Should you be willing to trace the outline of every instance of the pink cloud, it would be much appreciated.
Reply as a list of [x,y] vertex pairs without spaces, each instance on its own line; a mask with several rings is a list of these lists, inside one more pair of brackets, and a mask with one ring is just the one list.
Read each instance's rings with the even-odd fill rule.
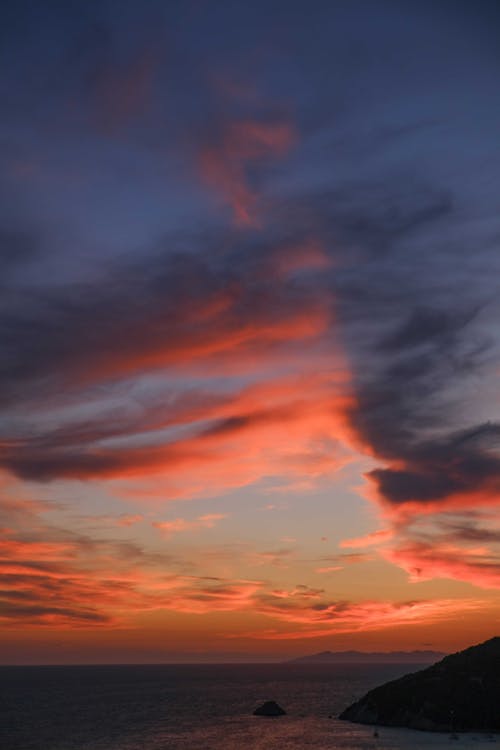
[[453,600],[449,599],[406,602],[363,601],[359,602],[324,602],[319,606],[304,606],[304,602],[280,602],[280,597],[275,597],[263,595],[259,612],[283,622],[280,628],[264,628],[251,632],[232,634],[236,638],[243,637],[267,640],[291,640],[322,637],[334,634],[379,631],[391,628],[418,624],[429,625],[443,621],[455,621],[458,614],[468,612],[477,612],[485,608],[485,604],[476,600]]
[[391,529],[381,529],[359,537],[343,540],[339,543],[339,547],[344,548],[363,548],[373,546],[384,543],[394,536],[394,531]]
[[[148,494],[171,499],[212,495],[272,477],[288,484],[306,481],[309,487],[335,473],[352,458],[342,439],[345,428],[345,412],[351,398],[340,363],[330,371],[285,376],[261,382],[222,394],[179,397],[172,405],[153,407],[139,416],[134,414],[129,424],[121,413],[115,424],[113,415],[103,421],[100,415],[95,423],[68,424],[27,448],[26,466],[33,460],[38,470],[48,477],[97,478],[114,480],[113,489],[118,494],[130,493],[145,498]],[[165,436],[163,428],[183,425],[183,433]],[[22,460],[23,451],[17,445],[14,462]],[[112,440],[127,432],[130,436],[126,442]],[[148,436],[148,445],[144,445],[143,436]]]
[[108,527],[121,527],[128,528],[133,526],[138,523],[142,522],[145,517],[141,514],[121,514],[116,516],[107,514],[96,514],[94,515],[81,515],[75,516],[76,520],[80,523],[101,528]]
[[250,184],[248,171],[251,166],[283,157],[291,148],[295,142],[296,136],[293,126],[287,121],[266,122],[255,119],[242,119],[223,124],[217,138],[203,149],[200,156],[200,166],[202,178],[207,185],[216,189],[231,207],[236,224],[244,226],[251,226],[257,223],[257,210],[258,196]]
[[500,587],[500,555],[496,554],[485,546],[478,546],[470,549],[463,545],[458,546],[443,541],[438,538],[430,542],[423,542],[410,539],[382,551],[383,557],[406,570],[413,582],[444,578],[459,580],[471,583],[479,587],[495,589]]
[[193,520],[189,520],[181,518],[177,518],[169,521],[152,522],[152,526],[160,531],[167,536],[172,534],[187,531],[198,530],[204,528],[213,528],[219,520],[227,519],[227,514],[222,514],[212,513],[199,516]]

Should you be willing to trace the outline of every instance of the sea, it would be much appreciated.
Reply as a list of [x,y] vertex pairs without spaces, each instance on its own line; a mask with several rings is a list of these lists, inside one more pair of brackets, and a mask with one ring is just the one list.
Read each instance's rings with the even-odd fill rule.
[[[454,744],[450,737],[407,730],[369,727],[338,720],[339,713],[368,690],[389,680],[420,669],[420,665],[386,664],[243,664],[83,666],[38,666],[0,667],[0,750],[369,750],[411,750]],[[287,711],[286,716],[274,718],[253,716],[254,709],[265,700],[275,700]],[[496,737],[476,737],[477,743],[496,742]],[[477,747],[460,741],[454,747]]]

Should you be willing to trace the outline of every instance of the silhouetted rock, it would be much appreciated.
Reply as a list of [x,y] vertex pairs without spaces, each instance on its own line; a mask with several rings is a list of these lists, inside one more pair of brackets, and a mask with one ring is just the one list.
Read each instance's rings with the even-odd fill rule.
[[267,701],[264,703],[253,712],[254,715],[261,716],[266,716],[273,717],[277,716],[286,715],[286,711],[282,708],[274,701]]
[[359,723],[403,727],[433,731],[500,731],[500,637],[495,637],[484,643],[446,657],[431,667],[387,683],[368,692],[363,698],[346,709],[338,718]]

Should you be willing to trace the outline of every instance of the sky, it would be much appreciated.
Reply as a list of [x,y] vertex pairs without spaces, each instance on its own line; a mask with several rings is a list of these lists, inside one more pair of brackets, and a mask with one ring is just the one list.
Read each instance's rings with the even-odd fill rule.
[[460,649],[500,633],[500,210],[500,40],[497,2],[363,0],[285,1],[23,0],[5,5],[0,33],[0,164],[0,663],[153,662],[281,659],[322,650]]

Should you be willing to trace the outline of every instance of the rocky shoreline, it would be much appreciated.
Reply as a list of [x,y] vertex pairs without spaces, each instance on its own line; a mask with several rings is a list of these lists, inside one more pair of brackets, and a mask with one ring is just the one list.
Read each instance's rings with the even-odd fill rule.
[[500,732],[500,637],[495,637],[484,643],[446,657],[429,668],[410,674],[369,691],[364,697],[344,710],[338,718],[358,723],[442,732]]

